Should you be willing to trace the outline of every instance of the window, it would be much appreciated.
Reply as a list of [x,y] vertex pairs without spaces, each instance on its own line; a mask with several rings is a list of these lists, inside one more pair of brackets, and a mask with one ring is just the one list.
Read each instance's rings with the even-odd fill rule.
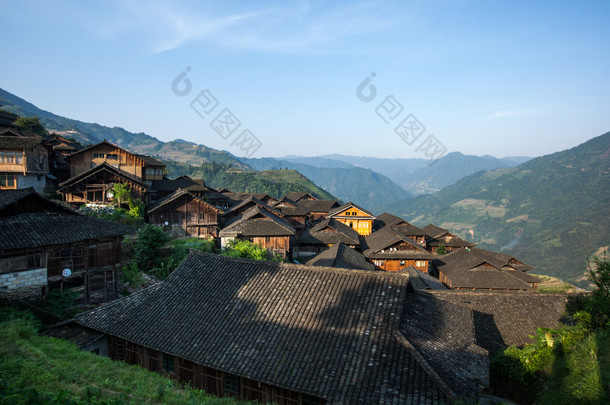
[[17,188],[17,184],[15,174],[11,173],[0,173],[0,189],[15,189]]
[[416,261],[416,267],[425,267],[426,265],[426,261],[418,261],[420,260]]
[[163,370],[168,373],[174,373],[175,371],[174,356],[163,353]]
[[19,152],[0,152],[0,164],[23,164],[23,154]]
[[126,342],[125,347],[125,361],[129,364],[138,364],[139,357],[138,354],[138,350],[137,345],[131,342]]
[[224,378],[224,388],[225,394],[233,394],[238,395],[240,391],[240,382],[239,377],[231,374],[225,373]]
[[101,158],[103,159],[105,156],[105,154],[103,153],[94,153],[93,156],[94,159]]
[[116,154],[107,154],[107,159],[110,160],[118,160],[118,155]]

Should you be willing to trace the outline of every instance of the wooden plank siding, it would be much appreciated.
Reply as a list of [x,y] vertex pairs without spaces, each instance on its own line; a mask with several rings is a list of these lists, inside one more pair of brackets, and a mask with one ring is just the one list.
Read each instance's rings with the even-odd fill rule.
[[219,229],[218,216],[218,212],[201,202],[186,195],[184,195],[174,201],[160,207],[149,214],[149,224],[164,225],[166,224],[172,228],[172,233],[179,233],[183,236],[200,237],[217,237]]
[[287,257],[289,256],[291,244],[290,243],[290,236],[254,236],[248,237],[242,236],[241,239],[246,239],[253,243],[258,244],[262,247],[282,256]]
[[114,336],[109,336],[108,343],[108,354],[114,360],[123,361],[129,364],[136,365],[169,377],[183,384],[188,384],[197,389],[203,389],[207,393],[221,397],[232,397],[240,401],[256,401],[260,403],[274,403],[280,405],[322,405],[327,402],[323,399],[285,389],[197,364],[182,358],[139,345]]
[[411,266],[428,274],[429,268],[429,260],[419,260],[397,259],[373,259],[369,261],[375,265],[376,269],[381,270],[393,272],[399,271],[408,267]]

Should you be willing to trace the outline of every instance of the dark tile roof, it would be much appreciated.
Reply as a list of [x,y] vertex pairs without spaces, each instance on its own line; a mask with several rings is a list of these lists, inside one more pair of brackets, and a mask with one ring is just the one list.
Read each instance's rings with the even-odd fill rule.
[[18,115],[11,113],[7,111],[0,110],[0,126],[7,127],[15,127],[17,126],[13,123],[20,117]]
[[[373,214],[369,211],[357,205],[350,201],[332,210],[328,213],[328,216],[334,216],[339,214],[339,213],[352,207],[357,209],[365,213],[374,219],[375,218]],[[357,215],[356,217],[352,217],[355,218],[359,218]]]
[[227,191],[222,193],[229,198],[231,206],[241,204],[243,201],[253,197],[266,203],[273,199],[268,194],[262,193],[239,193]]
[[309,197],[315,200],[319,200],[317,198],[309,193],[305,192],[289,192],[284,196],[296,202],[306,197]]
[[415,226],[411,224],[405,222],[390,226],[392,229],[397,231],[401,233],[406,236],[426,236],[425,232],[422,229]]
[[184,189],[190,191],[197,191],[197,192],[210,190],[205,184],[203,179],[190,179],[180,178],[176,179],[151,180],[150,191],[153,192],[173,192],[179,189]]
[[466,306],[447,300],[439,299],[434,296],[423,293],[409,293],[407,297],[401,320],[401,330],[418,352],[432,368],[443,383],[447,384],[456,397],[477,397],[480,389],[489,386],[489,362],[488,351],[477,344],[473,311]]
[[375,266],[367,261],[365,257],[354,249],[347,246],[342,243],[338,243],[324,250],[309,259],[305,263],[306,265],[315,266],[319,266],[340,268],[360,270],[375,270]]
[[409,266],[404,269],[400,270],[399,269],[399,273],[408,275],[409,281],[410,289],[417,291],[424,290],[447,290],[446,286],[443,284],[436,278],[412,266]]
[[38,137],[24,137],[4,136],[0,136],[0,149],[27,149],[32,148],[38,145],[42,144],[42,138]]
[[334,208],[339,206],[338,202],[334,200],[302,200],[297,202],[298,204],[313,213],[317,212],[324,213],[328,213]]
[[473,253],[483,258],[489,262],[493,265],[499,268],[509,267],[517,270],[524,271],[528,271],[534,268],[534,267],[521,262],[517,260],[517,259],[510,255],[500,253],[473,247],[471,250]]
[[221,229],[218,236],[227,237],[240,235],[247,236],[291,236],[295,234],[295,230],[289,222],[262,207],[255,205],[234,218]]
[[286,197],[284,197],[274,204],[272,206],[280,211],[283,215],[290,216],[306,216],[310,214],[309,210],[301,206],[294,201]]
[[278,209],[271,206],[259,199],[252,195],[250,195],[238,204],[233,206],[222,215],[226,216],[230,216],[235,214],[241,211],[245,211],[249,207],[258,206],[272,213],[277,216],[281,217],[283,215]]
[[326,218],[310,229],[306,229],[299,238],[299,244],[320,245],[326,245],[340,243],[359,246],[360,242],[358,232],[352,228],[332,218]]
[[430,239],[427,244],[431,247],[436,247],[442,244],[448,247],[474,247],[475,244],[464,240],[452,234],[447,230],[436,226],[431,224],[430,224],[421,229]]
[[[372,259],[415,259],[430,260],[436,257],[408,237],[392,227],[387,226],[365,237],[362,243],[362,249],[365,257]],[[400,242],[404,242],[409,245],[412,249],[408,250],[394,250],[392,246]]]
[[75,321],[84,326],[209,367],[279,387],[327,399],[327,404],[415,403],[439,403],[447,399],[442,390],[419,362],[411,347],[396,336],[405,299],[406,277],[378,272],[366,272],[231,258],[203,253],[191,253],[179,267],[162,283],[76,316]]
[[475,312],[475,327],[477,335],[477,344],[489,351],[492,355],[501,350],[511,345],[522,345],[534,342],[530,336],[535,334],[538,327],[556,328],[561,322],[569,296],[568,294],[556,294],[529,292],[505,292],[461,291],[449,290],[447,291],[432,291],[426,292],[436,297],[470,306]]
[[440,237],[441,236],[449,232],[448,231],[448,230],[438,227],[432,224],[429,224],[422,228],[421,228],[426,234],[428,236],[432,238]]
[[395,225],[403,223],[408,224],[408,222],[401,218],[392,214],[386,212],[381,214],[376,217],[377,221],[379,221],[381,226]]
[[206,205],[210,209],[215,211],[218,213],[222,213],[223,211],[222,209],[217,207],[201,198],[196,196],[187,190],[178,189],[174,192],[158,201],[148,209],[149,213],[153,212],[159,208],[168,204],[178,199],[183,196],[186,196],[200,203]]
[[437,257],[434,263],[439,272],[446,276],[449,280],[449,287],[453,289],[459,288],[466,289],[503,289],[526,290],[531,288],[526,282],[515,276],[494,266],[490,262],[466,249],[459,249],[450,253]]
[[133,154],[146,163],[147,166],[150,166],[165,167],[164,163],[150,156],[146,155],[133,153]]
[[106,163],[103,163],[75,176],[59,184],[60,188],[58,190],[60,193],[62,189],[79,183],[96,174],[100,172],[107,172],[113,175],[118,176],[126,180],[134,183],[146,189],[148,188],[148,185],[141,179],[126,172],[116,168]]
[[117,222],[96,218],[85,215],[72,215],[60,213],[43,212],[45,213],[25,213],[8,217],[0,218],[0,249],[5,250],[28,248],[36,248],[45,246],[65,244],[87,240],[118,236],[135,233],[138,229]]
[[6,190],[0,190],[0,216],[14,215],[20,213],[35,211],[57,211],[76,215],[75,211],[59,202],[45,198],[36,192],[32,186],[26,189]]

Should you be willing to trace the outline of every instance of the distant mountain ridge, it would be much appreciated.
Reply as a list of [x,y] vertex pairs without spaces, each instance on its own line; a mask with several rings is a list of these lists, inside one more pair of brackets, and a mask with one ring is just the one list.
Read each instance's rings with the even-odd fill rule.
[[391,159],[353,156],[334,154],[312,157],[288,156],[277,159],[297,163],[323,168],[341,168],[358,167],[370,169],[383,175],[405,190],[414,195],[434,193],[466,176],[482,170],[490,170],[507,167],[513,167],[532,158],[526,157],[510,157],[499,159],[489,155],[480,156],[466,155],[459,152],[452,152],[439,159],[433,164],[429,164],[429,160],[420,158],[400,159]]
[[76,140],[85,145],[98,143],[105,139],[110,142],[135,152],[197,165],[214,161],[218,163],[229,164],[245,169],[250,169],[229,152],[218,150],[179,139],[168,142],[164,142],[144,133],[133,133],[119,127],[112,128],[93,123],[88,123],[63,117],[41,109],[30,103],[0,88],[0,107],[16,114],[28,117],[35,116],[39,117],[42,123],[48,130],[69,131],[71,136]]
[[610,245],[610,131],[571,149],[533,159],[514,168],[505,168],[472,174],[432,195],[420,196],[400,202],[388,203],[384,208],[419,226],[431,223],[453,230],[464,239],[478,243],[483,247],[512,254],[537,268],[534,272],[539,272],[584,285],[585,259]]
[[[412,197],[412,195],[386,177],[372,170],[359,167],[322,167],[271,158],[248,159],[241,158],[245,164],[258,170],[274,170],[286,168],[295,170],[302,174],[326,191],[345,201],[350,201],[368,208],[373,211],[377,211],[382,200],[394,201]],[[331,161],[325,164],[333,164]]]

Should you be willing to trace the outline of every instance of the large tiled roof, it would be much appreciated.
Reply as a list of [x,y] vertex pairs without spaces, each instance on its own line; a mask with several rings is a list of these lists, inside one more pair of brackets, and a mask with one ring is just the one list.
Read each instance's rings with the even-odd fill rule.
[[[442,244],[448,247],[471,247],[475,246],[475,244],[464,240],[452,234],[447,230],[436,226],[432,224],[430,224],[420,229],[430,238],[427,244],[431,247],[436,247]],[[449,240],[444,239],[446,236]]]
[[289,222],[262,207],[255,205],[231,220],[223,227],[219,234],[222,237],[226,237],[239,235],[248,236],[291,236],[295,234],[295,230]]
[[136,228],[115,222],[84,215],[72,215],[68,214],[44,212],[45,213],[25,213],[8,217],[0,218],[0,249],[4,250],[28,248],[36,248],[44,246],[65,244],[79,241],[124,235],[136,232]]
[[42,138],[38,137],[28,137],[6,136],[0,136],[0,149],[28,149],[36,146],[42,144]]
[[308,210],[313,213],[317,212],[326,213],[330,212],[334,207],[339,206],[338,202],[334,200],[302,200],[297,203]]
[[385,212],[376,217],[377,221],[382,225],[380,226],[389,226],[396,225],[402,223],[408,223],[408,222],[404,220],[404,219],[392,214]]
[[203,253],[192,253],[164,282],[77,316],[75,321],[84,326],[209,367],[279,387],[327,399],[328,404],[414,403],[439,403],[446,400],[443,389],[421,364],[412,348],[399,336],[400,317],[405,299],[406,277],[379,272],[368,272],[231,258]]
[[[365,213],[369,216],[373,218],[375,218],[373,214],[369,211],[350,201],[332,210],[328,213],[328,216],[332,216],[336,215],[345,210],[352,207],[357,209]],[[353,218],[358,218],[357,216]]]
[[338,243],[322,251],[309,259],[305,263],[306,265],[332,267],[359,270],[375,270],[375,266],[371,263],[367,261],[365,257],[354,249],[347,246],[342,243]]
[[[411,239],[392,227],[387,226],[365,237],[362,243],[363,254],[368,258],[383,259],[415,259],[430,260],[435,257]],[[408,250],[390,250],[390,247],[399,242],[407,243],[412,249]]]
[[273,203],[273,207],[279,210],[283,215],[288,216],[305,216],[310,214],[309,210],[299,205],[294,201],[287,197],[283,197],[283,198],[274,204]]
[[440,237],[448,232],[448,230],[439,227],[432,224],[429,224],[422,228],[421,228],[426,234],[428,236],[432,238]]
[[461,291],[450,290],[446,291],[427,291],[436,297],[470,306],[475,311],[474,316],[478,344],[493,354],[511,345],[522,345],[534,342],[530,335],[535,335],[538,327],[556,328],[561,322],[569,296],[565,294],[554,294],[530,292],[503,292]]
[[487,387],[489,382],[489,362],[488,351],[477,344],[474,316],[472,310],[466,306],[447,300],[439,299],[434,296],[422,293],[410,293],[407,297],[401,322],[401,330],[408,340],[436,373],[441,381],[448,385],[452,391],[459,397],[477,397],[479,389]]
[[446,276],[449,280],[450,288],[475,289],[503,289],[526,290],[531,288],[528,283],[508,272],[501,270],[485,259],[466,249],[459,249],[450,253],[437,257],[435,264],[438,270]]
[[153,212],[159,208],[168,204],[178,199],[183,196],[186,196],[200,203],[206,205],[210,209],[222,214],[223,210],[204,200],[196,196],[187,190],[178,189],[174,192],[158,201],[148,209],[149,213]]
[[331,218],[326,218],[318,223],[312,228],[304,231],[299,238],[299,243],[304,244],[317,245],[321,244],[326,245],[339,243],[343,243],[349,245],[360,245],[360,239],[357,231],[341,222]]
[[23,189],[7,190],[0,190],[0,210],[8,206],[17,202],[25,197],[36,193],[33,187]]

